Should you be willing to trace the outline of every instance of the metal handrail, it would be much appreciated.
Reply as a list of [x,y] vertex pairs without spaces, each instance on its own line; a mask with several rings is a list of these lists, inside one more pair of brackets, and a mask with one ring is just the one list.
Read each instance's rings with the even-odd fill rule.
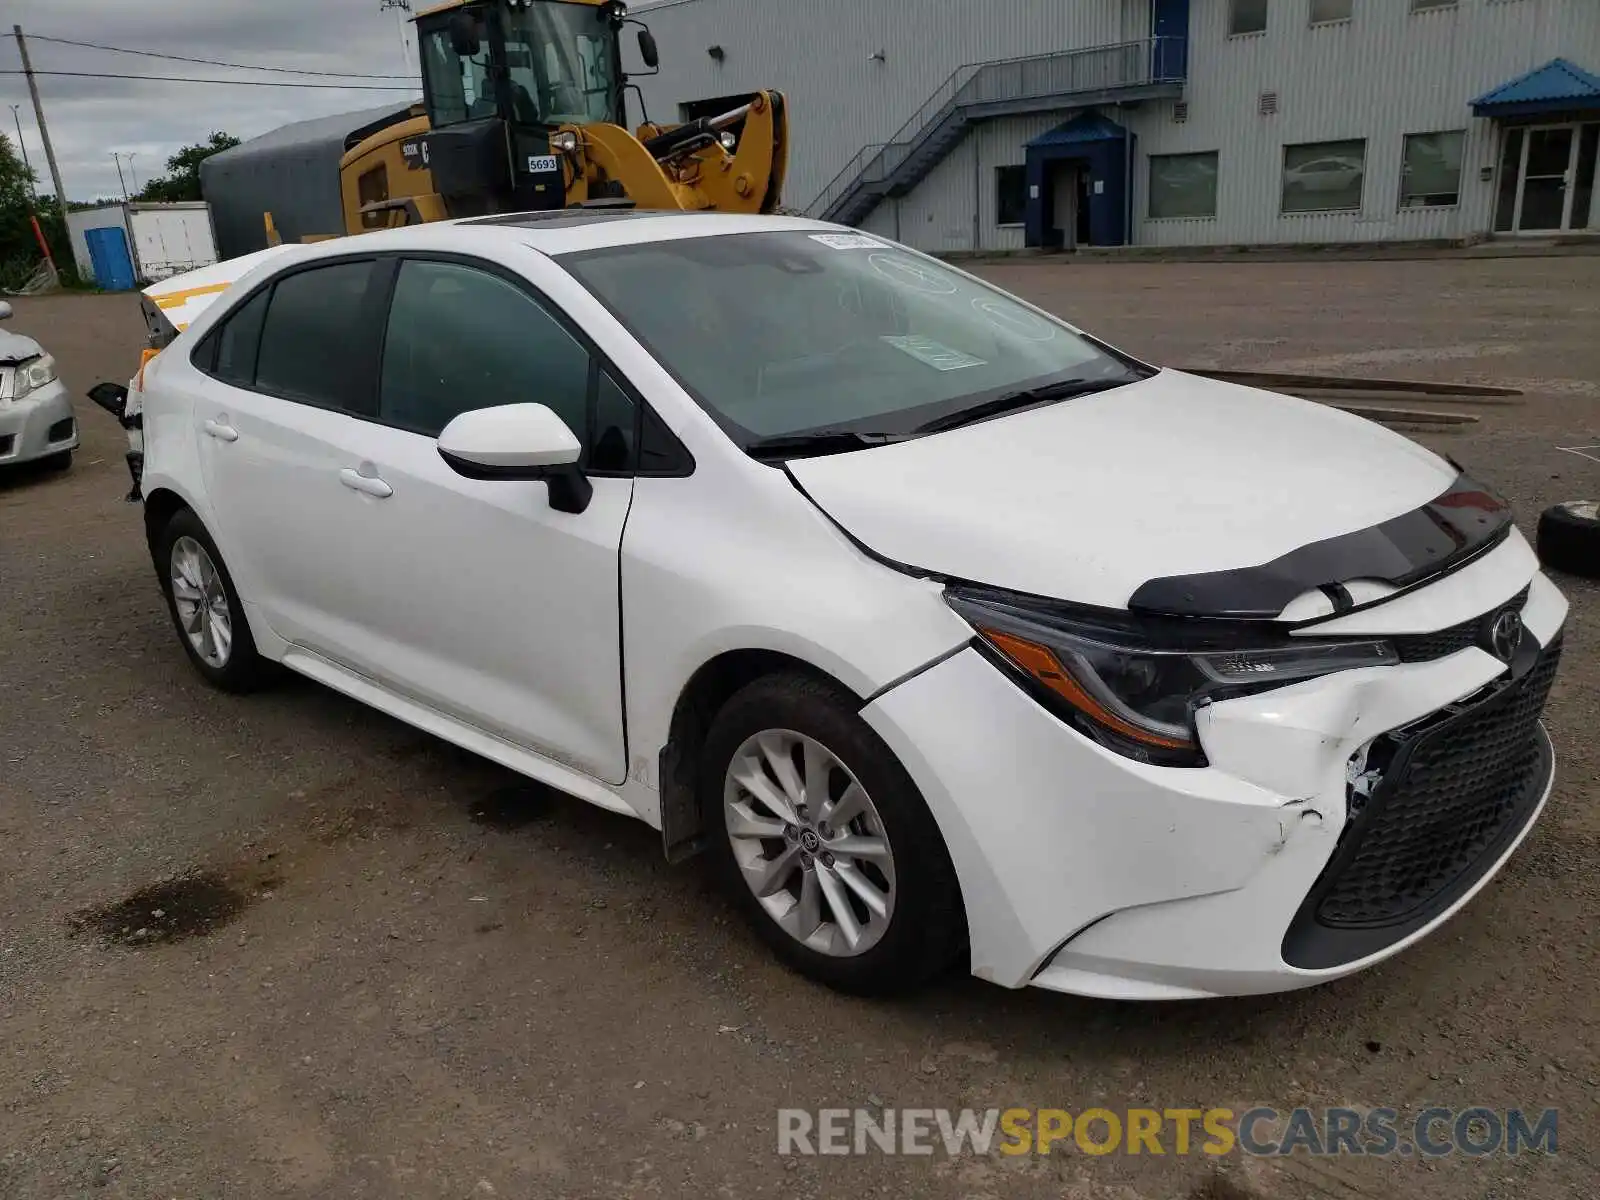
[[944,112],[983,102],[1018,100],[1126,85],[1182,81],[1181,54],[1168,52],[1186,39],[1166,35],[1098,46],[958,66],[886,142],[864,145],[806,208],[813,216],[825,213],[854,186],[884,181],[909,157],[916,143],[936,125]]

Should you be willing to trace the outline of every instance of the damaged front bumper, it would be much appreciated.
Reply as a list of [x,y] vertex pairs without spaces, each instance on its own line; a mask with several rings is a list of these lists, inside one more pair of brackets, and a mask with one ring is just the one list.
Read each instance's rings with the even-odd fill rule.
[[79,434],[69,394],[57,379],[27,394],[22,400],[11,400],[8,394],[9,385],[0,386],[0,464],[8,465],[29,462],[75,449],[79,443]]
[[[941,827],[959,877],[968,920],[974,973],[997,983],[1124,999],[1171,999],[1274,992],[1337,978],[1378,962],[1427,935],[1488,881],[1530,828],[1546,800],[1553,772],[1547,739],[1538,724],[1567,603],[1542,575],[1534,575],[1522,613],[1530,655],[1518,672],[1474,645],[1429,661],[1346,671],[1210,706],[1198,715],[1209,767],[1152,767],[1121,757],[1086,740],[1033,701],[974,650],[960,653],[880,697],[862,712],[911,772]],[[1463,835],[1429,860],[1430,847],[1405,837],[1409,821],[1441,826],[1441,814],[1417,809],[1434,802],[1459,805]],[[1452,592],[1484,583],[1439,581],[1438,612],[1450,610]],[[1505,802],[1472,785],[1485,771],[1505,783]],[[1502,604],[1528,580],[1525,573],[1497,584]],[[1518,539],[1498,562],[1508,568],[1526,551]],[[1510,738],[1499,716],[1502,708],[1521,724]],[[1486,759],[1511,745],[1517,761]],[[1404,763],[1388,739],[1410,748]],[[1387,778],[1359,777],[1383,767]]]

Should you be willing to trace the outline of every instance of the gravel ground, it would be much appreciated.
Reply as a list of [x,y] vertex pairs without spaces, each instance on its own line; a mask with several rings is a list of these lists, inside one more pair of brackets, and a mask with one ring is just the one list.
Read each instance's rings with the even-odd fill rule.
[[[241,1197],[714,1196],[1165,1197],[1590,1197],[1597,1174],[1596,865],[1600,852],[1595,585],[1562,579],[1573,605],[1565,664],[1548,712],[1560,769],[1547,815],[1499,879],[1442,932],[1365,976],[1283,997],[1145,1007],[1086,1001],[953,979],[914,1000],[874,1004],[828,994],[777,968],[691,866],[668,869],[649,829],[548,792],[303,680],[246,700],[210,692],[189,669],[167,622],[126,487],[120,429],[84,402],[84,449],[67,475],[15,471],[0,480],[0,1197]],[[1420,435],[1511,495],[1526,523],[1550,502],[1600,493],[1600,466],[1556,449],[1600,440],[1600,257],[1403,263],[1213,264],[1006,263],[981,271],[1133,351],[1170,365],[1258,367],[1513,383],[1530,393],[1522,405],[1474,407],[1482,422],[1452,436]],[[780,1159],[775,1153],[776,1109],[873,1104],[895,1107],[1356,1105],[1560,1108],[1559,1156],[1225,1160],[1220,1181],[1202,1155]],[[128,374],[142,336],[136,304],[124,295],[19,301],[14,327],[42,338],[74,392]]]

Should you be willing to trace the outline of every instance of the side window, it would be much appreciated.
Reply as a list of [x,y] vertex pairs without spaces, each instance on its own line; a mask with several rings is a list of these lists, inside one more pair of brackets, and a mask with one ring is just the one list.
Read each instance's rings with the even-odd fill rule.
[[589,422],[590,355],[559,323],[523,291],[495,275],[455,263],[409,260],[401,264],[388,319],[379,396],[379,419],[433,437],[461,412],[511,403],[543,403],[557,413],[587,448],[593,445]]
[[620,472],[632,470],[636,464],[637,409],[630,397],[616,384],[608,373],[602,370],[599,374],[598,387],[594,416],[593,440],[585,466],[595,471]]
[[369,285],[376,263],[365,261],[337,263],[284,276],[274,285],[261,331],[255,378],[257,389],[293,400],[368,416],[372,411],[371,358],[364,351],[371,342],[367,302]]
[[212,373],[221,381],[240,387],[248,388],[254,385],[256,361],[267,304],[269,289],[264,289],[231,314],[216,333],[217,355]]

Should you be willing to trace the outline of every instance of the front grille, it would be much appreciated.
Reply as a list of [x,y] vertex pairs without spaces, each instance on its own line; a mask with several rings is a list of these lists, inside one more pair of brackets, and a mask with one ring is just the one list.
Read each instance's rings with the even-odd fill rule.
[[1381,776],[1366,801],[1352,788],[1351,816],[1335,853],[1291,926],[1283,948],[1286,961],[1300,967],[1327,967],[1367,955],[1403,938],[1445,910],[1494,863],[1527,822],[1544,791],[1553,765],[1546,740],[1537,727],[1562,655],[1560,638],[1541,652],[1523,676],[1375,741],[1364,765]]
[[[1442,630],[1424,634],[1395,636],[1391,639],[1402,662],[1423,662],[1442,658],[1477,644],[1484,618],[1480,616]],[[1521,612],[1527,601],[1529,589],[1525,588],[1505,606]],[[1493,613],[1503,611],[1498,607]]]

